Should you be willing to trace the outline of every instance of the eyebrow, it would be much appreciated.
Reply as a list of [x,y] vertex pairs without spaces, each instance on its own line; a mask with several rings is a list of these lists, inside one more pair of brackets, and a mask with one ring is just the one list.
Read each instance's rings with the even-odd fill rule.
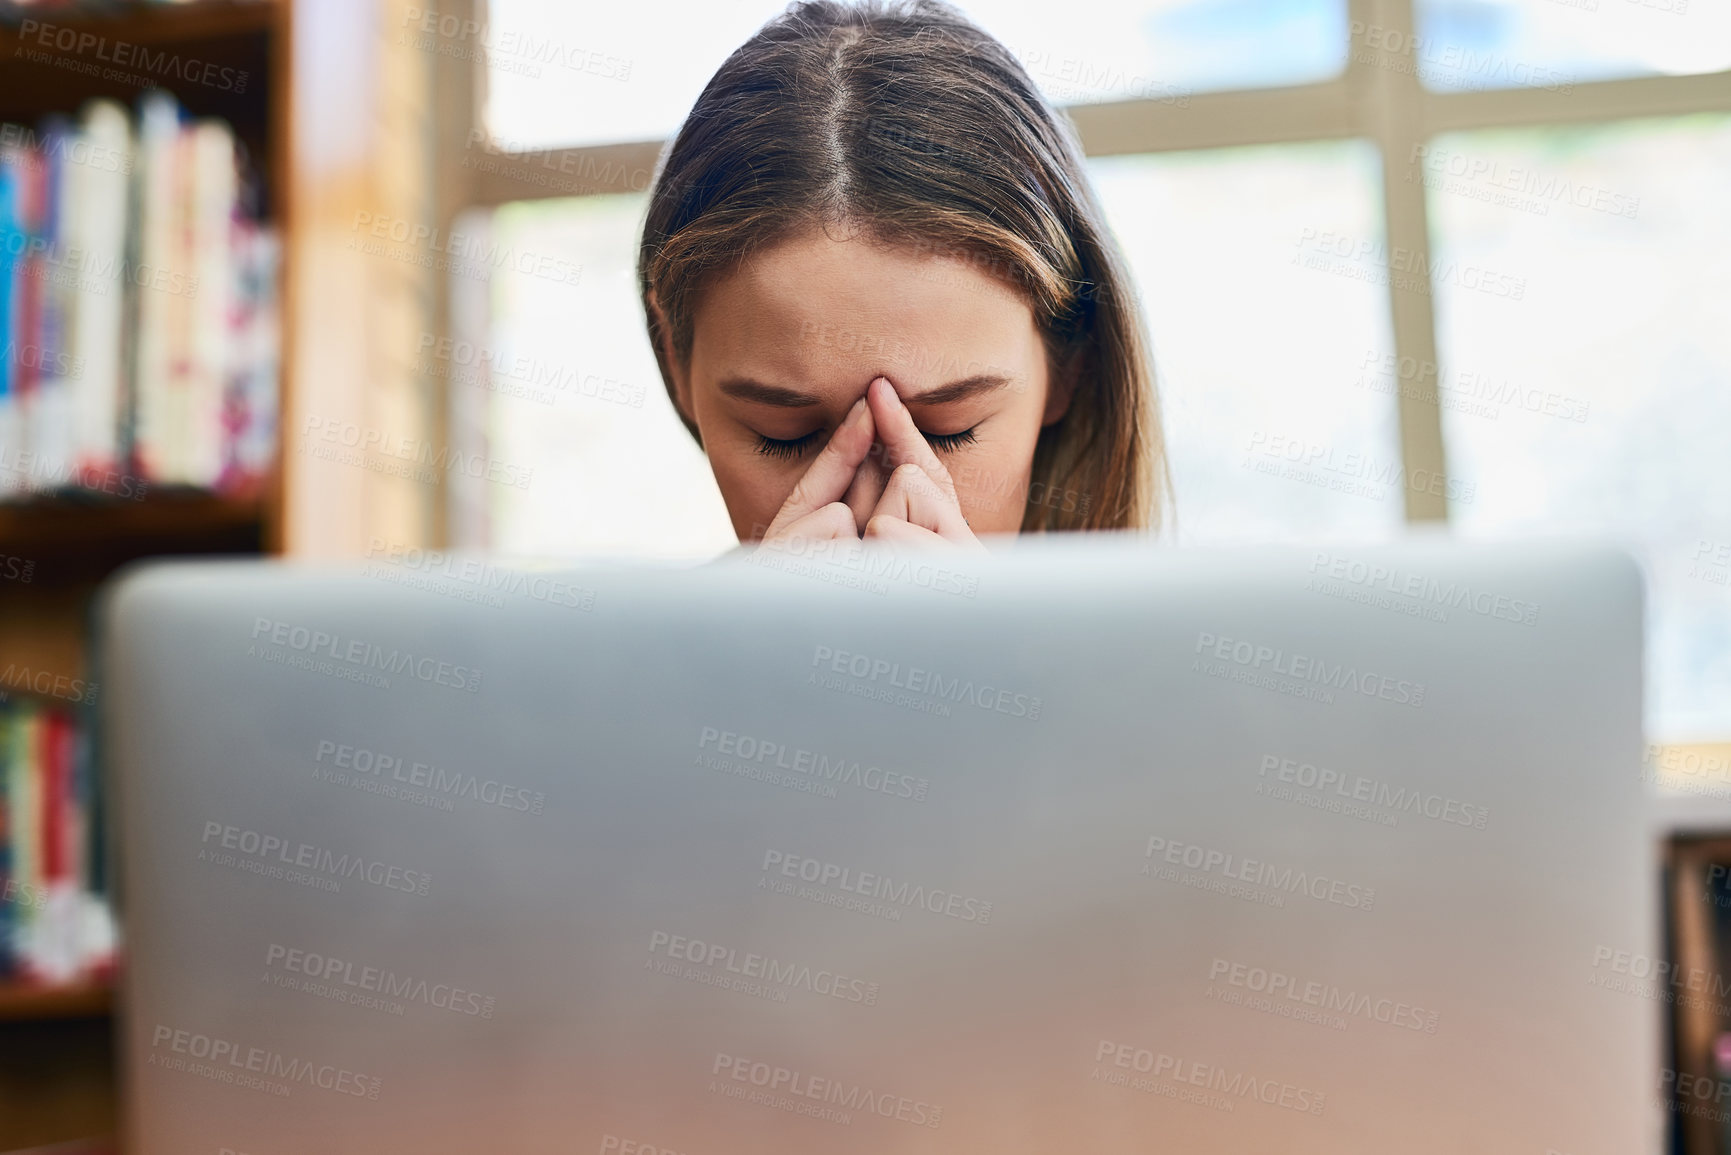
[[[745,400],[778,407],[799,408],[818,405],[822,401],[814,396],[783,387],[770,385],[746,378],[731,378],[720,383],[720,392]],[[1010,385],[1010,379],[1003,374],[974,374],[902,400],[908,405],[939,405],[952,403]]]

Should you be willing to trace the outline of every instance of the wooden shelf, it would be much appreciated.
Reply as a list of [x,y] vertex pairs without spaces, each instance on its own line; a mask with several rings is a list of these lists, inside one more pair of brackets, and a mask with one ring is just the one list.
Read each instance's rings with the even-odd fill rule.
[[[130,106],[147,87],[170,90],[191,117],[217,116],[229,122],[270,188],[273,42],[286,24],[286,6],[273,0],[205,0],[183,4],[76,4],[63,8],[21,7],[0,0],[0,119],[31,126],[50,113],[74,114],[89,100],[101,96]],[[42,44],[44,35],[74,43],[70,51]],[[276,199],[266,192],[266,209]],[[25,36],[25,21],[35,21]]]
[[13,34],[26,19],[105,35],[135,43],[188,42],[270,30],[278,16],[276,0],[199,0],[190,4],[86,2],[52,8],[35,5],[24,7],[0,0],[0,24]]
[[104,1018],[111,1014],[113,1002],[111,987],[104,983],[90,983],[55,987],[0,983],[0,1023],[27,1021]]
[[[111,99],[131,109],[147,88],[167,89],[188,118],[219,117],[230,125],[241,150],[241,168],[251,210],[278,229],[284,245],[280,289],[282,410],[287,413],[293,342],[291,166],[301,154],[291,133],[294,0],[199,0],[179,4],[86,0],[47,4],[0,0],[0,120],[38,133],[49,115],[77,117],[92,99]],[[0,567],[0,665],[84,679],[92,595],[115,570],[138,558],[180,555],[272,555],[282,550],[282,476],[280,471],[255,492],[228,496],[153,486],[142,501],[76,492],[0,504],[0,559],[30,564],[28,578]],[[109,975],[97,981],[61,987],[0,983],[0,1152],[116,1131],[119,1101],[114,1008],[117,996]],[[53,1147],[55,1155],[109,1148]]]
[[262,498],[229,498],[198,491],[163,490],[155,490],[140,500],[100,500],[69,497],[0,504],[0,553],[35,561],[40,571],[32,581],[61,580],[71,571],[99,576],[128,558],[158,553],[258,552],[264,544],[266,503]]

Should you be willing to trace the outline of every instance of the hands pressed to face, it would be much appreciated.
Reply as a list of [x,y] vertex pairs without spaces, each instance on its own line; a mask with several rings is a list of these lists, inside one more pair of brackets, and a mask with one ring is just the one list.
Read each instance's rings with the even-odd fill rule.
[[926,545],[944,543],[976,551],[985,550],[962,514],[953,479],[887,378],[874,378],[865,395],[857,400],[786,499],[762,539],[766,546],[780,541],[853,539],[893,544]]
[[736,535],[743,542],[806,538],[949,544],[968,549],[1021,529],[1040,432],[1064,415],[1072,389],[1052,375],[1046,345],[1030,305],[969,262],[816,228],[758,253],[704,290],[694,314],[689,352],[683,359],[670,342],[663,350],[680,414],[696,428]]

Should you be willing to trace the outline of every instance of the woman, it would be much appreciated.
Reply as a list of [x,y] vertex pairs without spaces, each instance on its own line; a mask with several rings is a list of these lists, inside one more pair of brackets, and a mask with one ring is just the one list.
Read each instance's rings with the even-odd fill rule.
[[665,157],[652,193],[637,265],[651,341],[674,406],[707,455],[741,543],[847,539],[982,548],[978,535],[1055,530],[1157,528],[1168,485],[1147,345],[1125,268],[1087,182],[1073,134],[1004,46],[939,0],[795,3],[731,55],[707,85]]

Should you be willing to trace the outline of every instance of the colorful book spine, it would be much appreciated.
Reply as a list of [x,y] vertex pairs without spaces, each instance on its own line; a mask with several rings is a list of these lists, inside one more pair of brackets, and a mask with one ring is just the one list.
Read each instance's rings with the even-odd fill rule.
[[17,367],[22,357],[20,346],[17,301],[18,275],[29,240],[19,226],[19,203],[23,157],[18,146],[0,136],[0,500],[10,495],[17,489],[17,470],[23,443],[16,402]]
[[124,268],[130,186],[133,167],[131,129],[123,107],[111,101],[94,101],[87,107],[82,124],[83,162],[70,166],[63,214],[69,249],[85,254],[77,285],[69,369],[74,378],[74,454],[80,476],[98,476],[122,470],[120,435],[125,382],[124,369],[126,283]]
[[140,496],[155,484],[234,492],[255,489],[274,469],[277,410],[277,281],[280,245],[273,230],[242,211],[252,201],[233,131],[220,120],[187,121],[171,94],[153,90],[139,99],[135,120],[115,101],[92,100],[77,121],[52,117],[37,128],[0,124],[0,329],[7,347],[0,364],[0,500],[44,492],[89,491],[120,499]]
[[115,940],[113,917],[95,882],[99,833],[93,818],[95,797],[90,781],[84,716],[61,703],[16,697],[0,705],[0,891],[0,979],[57,985],[105,974],[113,967]]

